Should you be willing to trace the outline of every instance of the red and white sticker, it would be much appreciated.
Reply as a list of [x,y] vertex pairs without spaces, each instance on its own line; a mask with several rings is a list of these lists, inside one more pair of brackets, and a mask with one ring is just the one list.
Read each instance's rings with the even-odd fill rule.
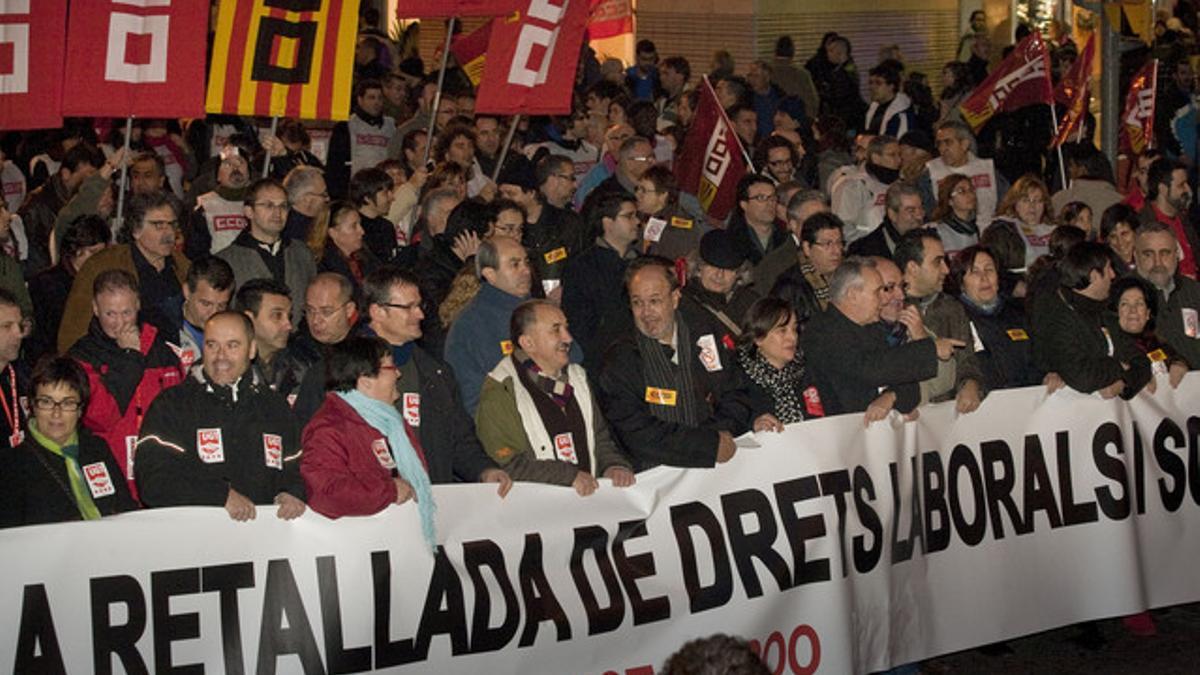
[[403,404],[403,416],[406,423],[412,427],[420,427],[420,393],[405,393],[402,398]]
[[698,339],[696,344],[700,351],[698,357],[708,372],[717,372],[723,369],[716,341],[712,334],[706,334]]
[[222,432],[220,428],[210,428],[208,429],[198,429],[196,443],[197,447],[197,451],[202,462],[207,463],[223,463],[224,459]]
[[82,467],[90,492],[93,498],[97,498],[114,494],[115,492],[115,487],[106,466],[103,462],[95,462]]
[[179,356],[181,364],[184,370],[189,370],[196,361],[196,351],[192,348],[188,347],[180,350]]
[[557,434],[554,439],[556,453],[559,459],[574,464],[578,464],[578,458],[576,452],[572,432],[564,432],[566,433]]
[[283,456],[282,440],[279,435],[263,433],[264,462],[267,467],[282,470],[283,466],[282,456]]
[[381,465],[386,469],[396,469],[396,464],[390,452],[385,439],[380,438],[373,441],[371,445],[372,451]]

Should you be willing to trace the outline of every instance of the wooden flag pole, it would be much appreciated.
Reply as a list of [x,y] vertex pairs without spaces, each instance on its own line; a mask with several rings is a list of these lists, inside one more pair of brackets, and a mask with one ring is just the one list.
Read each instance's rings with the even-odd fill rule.
[[428,164],[431,150],[434,144],[436,119],[441,100],[451,41],[456,20],[454,16],[447,21],[446,36],[441,57],[441,61],[437,83],[437,88],[433,105],[428,129],[426,146],[422,160],[422,167]]
[[122,222],[127,180],[128,157],[130,150],[133,117],[131,114],[126,120],[123,148],[123,160],[120,169],[120,181],[116,217],[118,224]]
[[[270,150],[264,147],[264,161],[262,175],[263,179],[267,177],[269,173],[272,156]],[[276,134],[279,117],[273,115],[270,130],[270,136],[274,137]]]
[[491,178],[493,183],[497,181],[503,165],[505,161],[515,134],[516,129],[521,120],[521,113],[515,114],[510,122],[510,127],[507,134]]

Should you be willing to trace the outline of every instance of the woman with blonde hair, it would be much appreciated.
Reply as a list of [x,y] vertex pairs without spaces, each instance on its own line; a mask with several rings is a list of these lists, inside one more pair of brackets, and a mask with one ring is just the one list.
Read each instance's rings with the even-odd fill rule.
[[1047,222],[1046,208],[1049,201],[1049,192],[1044,182],[1033,174],[1027,174],[1016,181],[1004,196],[997,208],[996,217],[988,228],[1000,227],[1013,229],[1025,243],[1025,263],[1027,267],[1040,257],[1049,253],[1050,236],[1054,229],[1053,225]]

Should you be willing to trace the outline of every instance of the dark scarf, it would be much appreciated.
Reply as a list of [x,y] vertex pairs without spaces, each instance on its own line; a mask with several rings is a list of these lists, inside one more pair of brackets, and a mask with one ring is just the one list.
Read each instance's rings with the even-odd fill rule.
[[569,382],[566,369],[557,377],[547,375],[521,348],[515,348],[512,355],[514,362],[520,367],[524,369],[530,382],[551,398],[555,404],[561,408],[565,408],[573,397],[573,389]]
[[898,180],[900,176],[900,169],[893,169],[881,166],[868,161],[865,166],[866,172],[878,180],[886,185],[890,185]]
[[1004,304],[1003,296],[998,294],[994,301],[985,305],[974,302],[966,293],[962,293],[959,297],[960,301],[975,313],[980,315],[992,317],[998,315],[1003,308]]
[[800,269],[802,274],[813,290],[816,297],[822,310],[826,308],[828,304],[830,293],[828,282],[823,276],[818,273],[810,261],[806,258],[802,256],[800,260]]
[[954,231],[960,234],[978,237],[981,234],[977,224],[974,219],[968,221],[960,219],[951,211],[940,221]]
[[678,351],[678,367],[671,362],[672,348],[637,331],[636,338],[643,368],[643,378],[647,386],[674,391],[676,396],[675,405],[649,404],[651,414],[659,419],[695,427],[708,416],[701,408],[701,402],[697,396],[692,370],[694,353],[688,329],[677,311],[675,315],[676,342]]
[[803,360],[799,355],[779,369],[770,364],[757,348],[751,344],[738,348],[737,359],[750,380],[767,391],[772,398],[774,415],[785,425],[805,420],[805,408],[801,395],[796,392],[804,374]]

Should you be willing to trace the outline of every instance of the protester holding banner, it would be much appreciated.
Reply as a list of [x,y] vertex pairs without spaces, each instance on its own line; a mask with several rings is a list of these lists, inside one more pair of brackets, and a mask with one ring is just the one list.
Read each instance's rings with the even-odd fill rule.
[[611,478],[615,487],[626,487],[635,483],[631,464],[618,449],[581,365],[569,363],[572,340],[564,313],[550,301],[532,299],[514,308],[510,322],[513,352],[503,358],[483,382],[476,418],[477,432],[487,453],[515,479],[571,486],[583,497],[596,491],[598,477]]
[[1117,315],[1119,328],[1149,360],[1153,376],[1146,385],[1152,393],[1155,388],[1156,375],[1167,375],[1172,388],[1177,387],[1189,369],[1187,361],[1167,343],[1156,335],[1154,318],[1158,313],[1158,295],[1151,283],[1137,276],[1128,276],[1114,281],[1110,294],[1109,309]]
[[230,517],[237,521],[254,520],[257,505],[278,504],[278,517],[287,521],[300,516],[305,510],[305,490],[300,474],[300,430],[286,401],[249,367],[254,354],[254,329],[250,318],[241,313],[226,310],[213,316],[205,326],[204,364],[193,371],[184,383],[161,393],[148,408],[136,446],[134,473],[142,501],[149,507],[186,506],[224,506]]
[[106,444],[79,425],[81,414],[88,404],[89,392],[88,377],[74,360],[66,357],[43,360],[34,371],[31,380],[33,418],[29,420],[27,436],[20,445],[0,454],[0,472],[8,484],[0,493],[0,528],[78,520],[92,520],[137,508],[123,477],[121,469]]
[[824,416],[820,395],[805,367],[805,359],[799,348],[797,316],[787,300],[776,297],[766,297],[758,300],[750,307],[746,315],[736,354],[737,366],[749,382],[749,395],[756,414],[768,413],[784,425]]

